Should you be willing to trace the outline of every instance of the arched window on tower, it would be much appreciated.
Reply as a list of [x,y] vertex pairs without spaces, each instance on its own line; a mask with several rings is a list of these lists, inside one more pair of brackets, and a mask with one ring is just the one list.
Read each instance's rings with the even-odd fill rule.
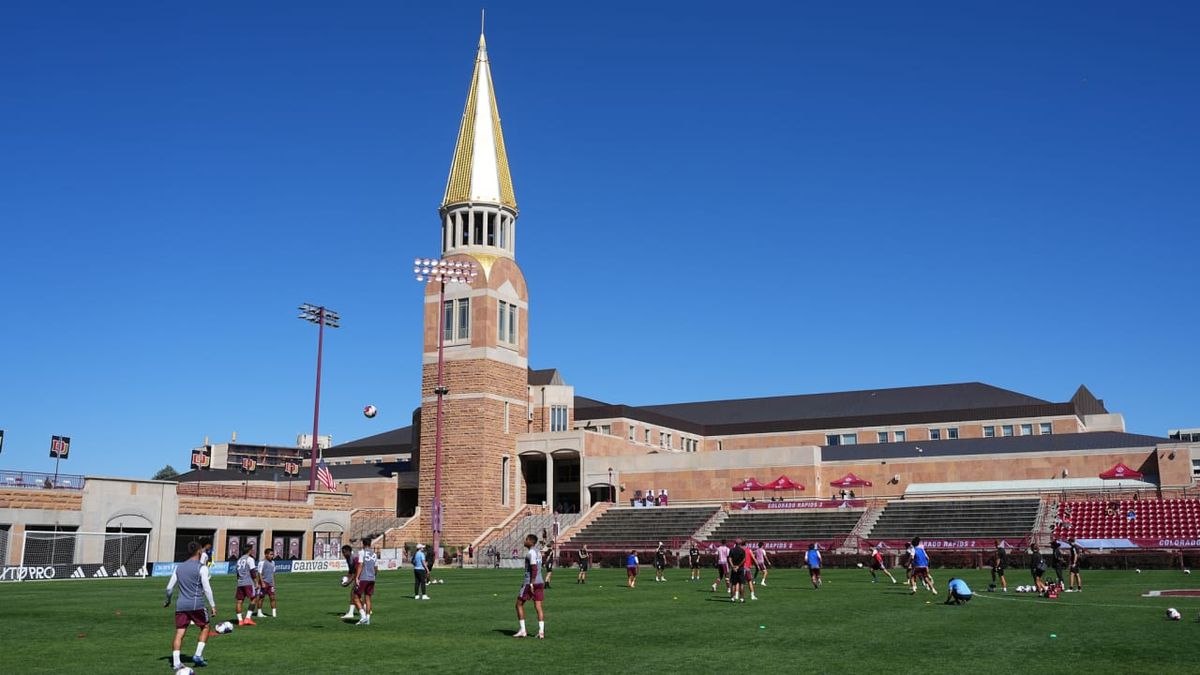
[[470,217],[469,212],[456,214],[459,219],[459,229],[461,233],[461,245],[466,246],[470,244],[469,235],[470,237]]
[[493,213],[488,213],[486,216],[486,242],[488,246],[496,246],[496,242],[497,214]]

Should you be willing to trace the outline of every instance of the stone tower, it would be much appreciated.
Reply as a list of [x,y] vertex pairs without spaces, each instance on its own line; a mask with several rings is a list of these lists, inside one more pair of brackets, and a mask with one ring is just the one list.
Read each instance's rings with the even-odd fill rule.
[[473,72],[440,213],[442,257],[451,261],[472,261],[480,272],[471,285],[447,284],[444,303],[439,307],[439,284],[428,283],[425,295],[419,482],[418,502],[421,510],[421,536],[431,538],[435,464],[436,398],[438,339],[444,339],[444,395],[442,413],[441,491],[443,508],[442,537],[443,546],[464,545],[523,503],[516,451],[516,435],[524,430],[527,413],[527,322],[528,296],[524,275],[514,259],[517,209],[485,43],[481,33]]

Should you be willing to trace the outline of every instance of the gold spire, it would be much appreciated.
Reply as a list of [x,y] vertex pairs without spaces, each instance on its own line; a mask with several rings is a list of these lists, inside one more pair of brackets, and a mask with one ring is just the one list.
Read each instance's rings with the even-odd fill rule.
[[442,206],[464,202],[490,202],[517,209],[492,81],[485,39],[481,33],[470,87],[458,135],[453,161],[448,179]]

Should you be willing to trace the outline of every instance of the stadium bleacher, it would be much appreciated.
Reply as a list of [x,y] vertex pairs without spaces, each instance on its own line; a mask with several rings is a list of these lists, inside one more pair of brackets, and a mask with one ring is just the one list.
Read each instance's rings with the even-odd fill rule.
[[1195,538],[1200,536],[1200,499],[1165,499],[1161,500],[1084,501],[1066,501],[1059,504],[1054,532],[1058,538],[1100,539],[1123,538]]
[[863,514],[863,510],[821,509],[731,511],[726,518],[707,539],[714,542],[740,537],[750,541],[803,541],[832,539],[849,535]]
[[1030,534],[1036,525],[1040,501],[1036,499],[1022,499],[890,501],[866,538],[882,540],[906,540],[918,535],[924,539],[936,538],[974,539],[985,538],[1023,537]]
[[681,540],[693,536],[696,531],[715,515],[720,507],[714,505],[698,507],[618,508],[612,508],[572,537],[569,544],[602,547],[606,545],[627,545],[632,547],[655,546],[658,541]]

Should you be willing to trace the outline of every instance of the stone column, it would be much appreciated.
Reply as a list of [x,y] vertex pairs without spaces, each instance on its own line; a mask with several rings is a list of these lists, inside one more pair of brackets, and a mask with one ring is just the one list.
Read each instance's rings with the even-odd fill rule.
[[545,500],[552,514],[554,505],[554,484],[553,457],[551,453],[547,452],[545,456],[546,468],[546,495]]

